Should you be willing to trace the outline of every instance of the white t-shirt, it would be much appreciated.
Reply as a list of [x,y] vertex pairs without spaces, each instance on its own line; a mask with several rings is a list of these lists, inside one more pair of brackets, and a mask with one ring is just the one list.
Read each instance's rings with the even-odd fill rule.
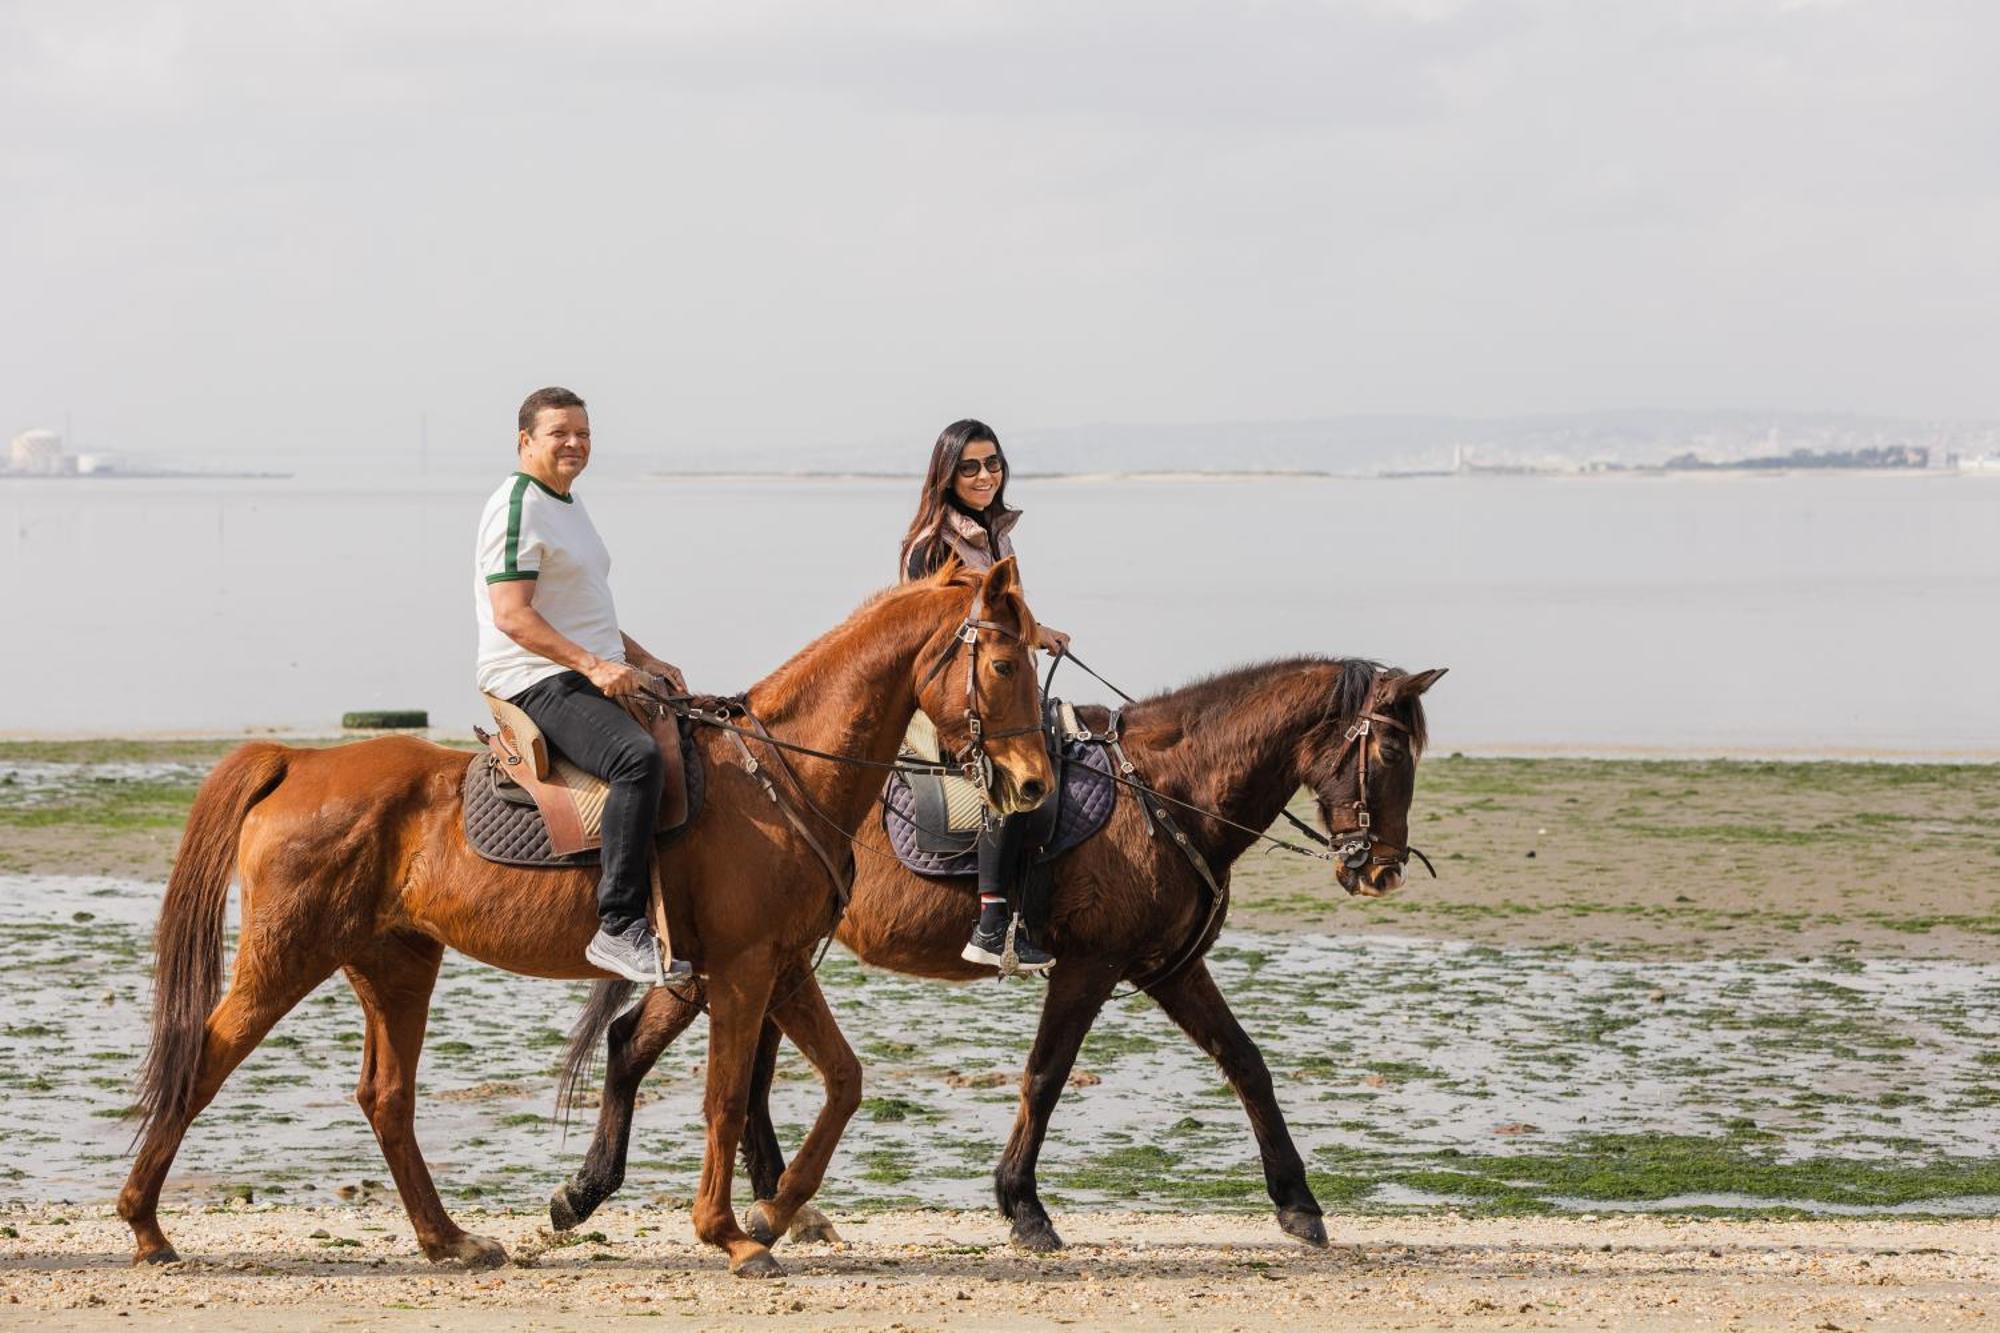
[[562,496],[527,474],[515,473],[488,499],[480,521],[476,559],[475,596],[478,631],[477,685],[482,692],[508,699],[567,668],[516,643],[496,627],[487,585],[514,580],[534,580],[533,606],[557,632],[605,661],[624,662],[624,650],[609,584],[610,556],[582,504],[574,495]]

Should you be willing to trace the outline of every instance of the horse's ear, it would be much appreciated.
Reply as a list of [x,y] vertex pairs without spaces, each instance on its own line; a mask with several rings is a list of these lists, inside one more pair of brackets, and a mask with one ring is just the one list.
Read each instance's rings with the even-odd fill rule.
[[989,604],[1019,592],[1020,588],[1016,558],[1010,555],[993,565],[985,574],[982,586],[982,595]]
[[1447,673],[1448,668],[1435,668],[1391,679],[1390,698],[1397,700],[1414,699],[1426,693],[1428,689]]

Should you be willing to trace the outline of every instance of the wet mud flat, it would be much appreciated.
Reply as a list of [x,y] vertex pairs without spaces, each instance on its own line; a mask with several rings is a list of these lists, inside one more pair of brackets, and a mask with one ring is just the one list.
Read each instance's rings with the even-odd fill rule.
[[[2000,765],[1466,758],[1445,752],[1427,755],[1420,768],[1410,835],[1437,863],[1441,879],[1417,878],[1403,894],[1381,901],[1350,900],[1338,892],[1322,864],[1280,854],[1250,854],[1234,868],[1231,920],[1237,927],[1341,935],[1375,933],[1511,945],[1527,941],[1570,946],[1597,957],[1842,955],[2000,960]],[[0,741],[0,873],[103,874],[164,881],[199,776],[238,740]],[[1316,818],[1303,799],[1293,812]]]
[[[1521,1214],[1649,1208],[1688,1213],[2000,1215],[2000,966],[1947,959],[1632,959],[1425,939],[1229,931],[1211,955],[1213,970],[1265,1054],[1317,1193],[1330,1209],[1395,1212],[1441,1207]],[[156,883],[73,876],[0,876],[0,1088],[10,1109],[0,1200],[102,1202],[115,1195],[127,1163],[133,1079],[146,1041],[149,936],[161,889]],[[843,1210],[985,1207],[1042,992],[1038,981],[948,986],[872,971],[836,949],[820,976],[866,1067],[865,1101],[830,1171],[823,1202]],[[1262,1176],[1239,1104],[1213,1066],[1142,996],[1109,1007],[1086,1043],[1042,1160],[1043,1191],[1053,1209],[1263,1210]],[[553,1104],[554,1064],[584,987],[519,978],[449,955],[438,988],[421,1074],[418,1130],[443,1193],[453,1204],[533,1209],[575,1164],[590,1130],[586,1110],[565,1135]],[[392,1197],[370,1129],[351,1099],[363,1030],[356,1002],[338,977],[310,995],[239,1069],[191,1132],[168,1189],[182,1206],[243,1200],[321,1204]],[[702,1149],[703,1029],[698,1025],[661,1061],[638,1113],[628,1191],[634,1199],[677,1204],[693,1190]],[[773,1101],[782,1140],[796,1146],[819,1101],[812,1071],[788,1048]]]
[[92,1210],[40,1206],[0,1211],[0,1327],[271,1329],[604,1329],[607,1319],[659,1318],[676,1327],[841,1329],[1298,1328],[1946,1329],[1987,1327],[2000,1311],[2000,1233],[1990,1226],[1901,1220],[1783,1222],[1619,1216],[1485,1219],[1452,1214],[1330,1218],[1330,1247],[1312,1250],[1278,1238],[1261,1217],[1092,1211],[1069,1222],[1070,1248],[1049,1257],[1011,1252],[984,1215],[934,1210],[877,1212],[845,1221],[843,1244],[779,1245],[787,1277],[754,1283],[728,1277],[717,1255],[693,1243],[687,1213],[670,1209],[606,1208],[584,1236],[551,1237],[532,1213],[478,1212],[466,1222],[508,1244],[516,1264],[480,1274],[430,1268],[412,1253],[399,1210],[380,1202],[356,1208],[233,1206],[185,1211],[168,1219],[189,1260],[160,1270],[128,1267],[122,1226]]
[[[433,1270],[422,1262],[353,1093],[361,1016],[338,978],[306,999],[234,1076],[188,1138],[162,1209],[187,1262],[159,1272],[128,1269],[129,1235],[108,1207],[129,1163],[127,1107],[145,1038],[150,934],[174,840],[199,777],[227,743],[96,742],[0,749],[0,1325],[269,1327],[599,1327],[608,1314],[808,1327],[1311,1326],[1976,1327],[1996,1312],[2000,1041],[2000,779],[1980,767],[1426,761],[1414,835],[1446,877],[1381,904],[1337,898],[1317,866],[1277,856],[1245,859],[1214,970],[1269,1062],[1334,1238],[1329,1251],[1306,1251],[1277,1234],[1242,1111],[1218,1074],[1143,997],[1111,1006],[1086,1045],[1043,1154],[1042,1191],[1072,1249],[1045,1259],[1008,1250],[989,1188],[1042,993],[1036,982],[947,987],[870,971],[836,950],[821,975],[866,1068],[866,1097],[821,1195],[849,1244],[779,1248],[792,1276],[777,1284],[736,1283],[693,1237],[684,1208],[698,1169],[705,1032],[697,1024],[647,1084],[626,1193],[568,1238],[548,1234],[540,1203],[581,1155],[588,1119],[564,1132],[553,1108],[553,1063],[584,988],[508,976],[448,955],[422,1069],[418,1129],[447,1200],[465,1226],[503,1240],[521,1263],[493,1274]],[[795,1145],[817,1104],[817,1082],[788,1049],[774,1099],[782,1137]]]

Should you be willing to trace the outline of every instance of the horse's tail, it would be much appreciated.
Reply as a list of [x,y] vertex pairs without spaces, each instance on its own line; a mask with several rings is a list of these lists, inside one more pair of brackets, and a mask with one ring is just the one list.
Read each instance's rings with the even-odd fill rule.
[[625,1006],[636,984],[625,980],[607,980],[594,983],[585,1007],[570,1031],[559,1078],[557,1101],[566,1127],[570,1113],[577,1107],[577,1098],[591,1074],[596,1052],[603,1043],[611,1025]]
[[205,779],[196,795],[167,885],[157,929],[151,1045],[140,1078],[138,1105],[141,1135],[155,1123],[175,1121],[188,1113],[206,1037],[206,1023],[221,996],[223,939],[228,888],[236,865],[240,829],[249,809],[277,786],[286,772],[287,748],[271,742],[252,742],[228,754]]

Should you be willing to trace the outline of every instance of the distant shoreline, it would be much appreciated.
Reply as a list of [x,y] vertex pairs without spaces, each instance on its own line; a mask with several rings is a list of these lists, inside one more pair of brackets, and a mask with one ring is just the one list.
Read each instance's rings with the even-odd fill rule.
[[211,472],[177,471],[116,471],[61,473],[40,473],[0,470],[0,481],[66,482],[83,483],[166,480],[291,480],[297,474],[286,472],[215,471]]
[[[1272,469],[1097,471],[1068,472],[1016,471],[1011,476],[1021,482],[1101,483],[1108,482],[1181,483],[1205,481],[1282,482],[1304,480],[1377,481],[1472,480],[1476,481],[1716,478],[1864,477],[1921,477],[2000,476],[2000,471],[1971,469],[1863,468],[1715,468],[1685,469],[1654,466],[1625,466],[1617,468],[1564,470],[1554,469],[1392,470],[1369,472],[1342,472],[1312,469]],[[866,482],[917,483],[920,474],[849,469],[764,471],[676,469],[643,471],[637,478],[644,481],[861,483]]]

